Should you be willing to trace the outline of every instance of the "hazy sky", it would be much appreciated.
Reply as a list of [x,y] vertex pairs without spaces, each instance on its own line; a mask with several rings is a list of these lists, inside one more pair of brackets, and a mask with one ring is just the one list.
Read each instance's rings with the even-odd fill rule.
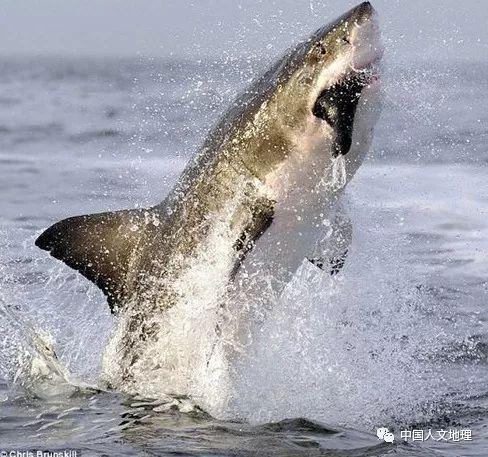
[[[104,0],[0,0],[0,54],[113,55],[143,55],[158,56],[190,54],[217,55],[228,53],[235,55],[266,52],[274,54],[359,2],[346,0]],[[399,57],[451,57],[456,56],[486,60],[488,52],[488,0],[377,0],[372,2],[380,14],[387,50]]]

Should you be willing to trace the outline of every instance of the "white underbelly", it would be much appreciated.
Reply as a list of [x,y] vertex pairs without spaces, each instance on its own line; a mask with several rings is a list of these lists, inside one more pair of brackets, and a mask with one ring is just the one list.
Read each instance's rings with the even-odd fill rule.
[[330,155],[324,152],[325,145],[318,145],[314,150],[308,151],[309,159],[305,162],[291,159],[276,175],[270,178],[276,198],[272,224],[256,242],[252,250],[246,257],[236,280],[265,274],[272,279],[277,288],[283,287],[306,257],[311,256],[315,245],[330,224],[336,204],[345,184],[345,164],[343,156],[331,160]]
[[303,193],[297,192],[281,204],[276,205],[272,224],[256,242],[253,248],[247,255],[235,279],[235,283],[240,284],[247,282],[252,282],[248,287],[252,288],[257,278],[273,286],[274,291],[278,292],[291,278],[304,259],[312,256],[316,244],[326,231],[336,205],[338,196],[338,192],[322,193],[312,193],[304,197]]

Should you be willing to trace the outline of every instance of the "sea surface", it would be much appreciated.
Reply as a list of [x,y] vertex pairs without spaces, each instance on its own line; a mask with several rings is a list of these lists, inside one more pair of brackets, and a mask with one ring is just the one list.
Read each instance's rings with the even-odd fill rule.
[[[204,408],[193,398],[178,395],[149,399],[96,390],[103,352],[115,325],[102,294],[82,277],[33,246],[36,236],[51,223],[72,215],[151,205],[160,202],[200,143],[233,98],[267,63],[242,60],[221,61],[128,59],[20,58],[0,59],[0,451],[77,449],[82,455],[287,456],[488,456],[488,173],[488,112],[485,105],[488,63],[460,61],[397,62],[385,60],[383,108],[371,153],[347,189],[347,202],[354,224],[354,240],[344,269],[334,280],[305,271],[292,280],[283,303],[271,312],[247,353],[230,404],[214,409],[209,397]],[[25,361],[55,351],[61,368],[90,387],[75,392],[35,385],[36,377],[24,369]],[[377,438],[378,427],[387,427],[395,436],[393,444]],[[416,441],[407,435],[415,430]]]

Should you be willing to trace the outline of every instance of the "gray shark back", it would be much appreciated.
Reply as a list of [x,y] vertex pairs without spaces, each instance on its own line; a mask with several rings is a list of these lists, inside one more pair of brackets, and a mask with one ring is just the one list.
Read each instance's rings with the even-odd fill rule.
[[[125,210],[71,217],[54,224],[39,236],[35,244],[80,273],[100,288],[106,296],[111,310],[116,311],[133,293],[132,285],[147,271],[146,252],[152,251],[151,258],[157,258],[160,271],[165,272],[165,252],[178,248],[174,235],[175,227],[183,227],[190,217],[197,226],[199,218],[191,208],[199,207],[203,211],[210,209],[201,207],[205,205],[188,204],[192,198],[199,199],[198,192],[212,197],[212,189],[221,196],[223,186],[216,183],[212,176],[218,161],[227,159],[234,162],[233,168],[226,180],[256,178],[253,172],[240,164],[238,157],[225,157],[229,152],[226,148],[227,139],[245,126],[280,83],[285,81],[306,51],[305,42],[293,49],[262,75],[240,96],[231,105],[208,135],[199,152],[189,163],[171,192],[159,205],[145,209]],[[234,276],[241,262],[252,243],[263,233],[272,220],[272,202],[265,199],[259,199],[249,211],[252,216],[243,227],[235,242],[237,260],[230,277]],[[198,184],[212,182],[211,186]],[[187,244],[192,244],[187,235]]]

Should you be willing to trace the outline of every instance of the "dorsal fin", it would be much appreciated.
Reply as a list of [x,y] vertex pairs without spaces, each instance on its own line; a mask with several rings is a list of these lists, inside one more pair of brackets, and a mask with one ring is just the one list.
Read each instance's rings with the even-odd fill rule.
[[35,244],[80,273],[99,287],[107,297],[112,312],[125,296],[126,292],[125,282],[131,256],[142,235],[151,210],[136,209],[79,216],[69,218],[56,223],[41,234],[37,239]]

